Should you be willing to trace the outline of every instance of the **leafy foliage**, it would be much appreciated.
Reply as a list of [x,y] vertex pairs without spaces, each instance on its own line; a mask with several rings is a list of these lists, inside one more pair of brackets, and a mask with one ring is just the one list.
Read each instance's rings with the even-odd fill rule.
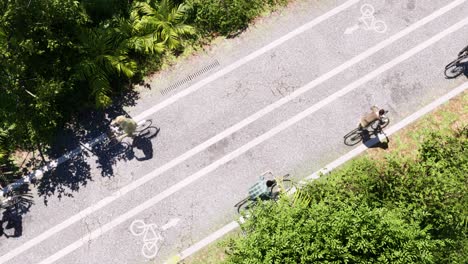
[[[6,146],[2,153],[7,156],[15,149],[30,149],[34,146],[47,146],[62,127],[73,118],[76,113],[91,108],[104,109],[112,104],[112,98],[123,91],[131,81],[138,81],[144,74],[145,65],[153,65],[161,62],[163,56],[180,53],[187,44],[187,39],[200,37],[199,32],[210,34],[210,30],[233,31],[237,28],[246,26],[245,22],[251,20],[261,9],[261,5],[274,5],[278,0],[251,1],[247,0],[209,1],[206,5],[197,0],[132,0],[128,1],[112,0],[49,0],[45,1],[15,0],[2,0],[0,4],[0,110],[0,131],[8,131],[5,137]],[[193,14],[198,14],[201,20],[194,21]],[[229,19],[221,18],[229,10]],[[226,2],[220,7],[216,2]],[[246,8],[246,12],[236,8]],[[223,10],[214,10],[217,6]]]
[[239,0],[226,0],[222,1],[216,0],[188,0],[188,4],[193,7],[191,17],[197,27],[208,32],[216,32],[225,35],[230,35],[246,28],[249,22],[267,8],[265,7],[270,7],[282,4],[283,5],[288,2],[285,0],[255,0],[251,1]]
[[248,235],[229,241],[229,256],[227,263],[462,263],[467,260],[468,244],[468,159],[468,130],[466,126],[460,133],[448,137],[435,133],[429,135],[420,147],[418,160],[403,160],[397,156],[390,155],[384,165],[379,165],[375,161],[365,158],[358,159],[341,170],[308,185],[292,198],[284,198],[278,203],[267,203],[253,210],[249,219],[241,227]]

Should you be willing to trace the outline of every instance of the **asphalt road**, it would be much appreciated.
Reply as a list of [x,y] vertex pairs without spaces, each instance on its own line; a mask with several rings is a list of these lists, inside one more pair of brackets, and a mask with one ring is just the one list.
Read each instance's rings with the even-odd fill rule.
[[[329,1],[325,4],[314,1],[298,1],[286,9],[261,20],[237,38],[219,41],[205,52],[186,59],[169,69],[157,74],[150,81],[152,89],[140,87],[140,98],[135,106],[126,109],[130,115],[140,120],[151,119],[160,130],[157,136],[140,143],[146,147],[134,150],[136,158],[118,160],[107,170],[111,176],[102,177],[102,168],[93,154],[85,158],[90,174],[85,182],[77,180],[70,197],[49,196],[47,206],[33,188],[34,204],[28,213],[19,217],[18,237],[0,237],[0,263],[159,263],[195,243],[237,217],[233,205],[246,196],[248,187],[254,183],[262,172],[269,170],[278,175],[289,173],[298,180],[352,150],[343,144],[343,135],[354,128],[360,115],[376,104],[388,110],[392,122],[397,122],[466,81],[466,77],[450,80],[444,79],[443,69],[468,42],[468,1],[424,0],[377,0],[372,1]],[[364,22],[359,20],[363,4],[369,4],[374,8],[373,21],[368,12]],[[60,165],[74,171],[74,177],[83,178],[73,161]],[[194,77],[163,95],[160,91],[190,76]],[[133,222],[136,231],[144,232],[143,223],[148,224],[146,243],[144,235],[130,229]],[[13,235],[14,228],[4,227],[5,234]],[[154,243],[150,234],[161,239]],[[203,71],[204,66],[215,65]]]

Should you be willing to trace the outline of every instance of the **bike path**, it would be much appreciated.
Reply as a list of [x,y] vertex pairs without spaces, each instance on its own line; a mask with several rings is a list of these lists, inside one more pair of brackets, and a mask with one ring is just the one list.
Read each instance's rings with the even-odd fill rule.
[[[165,185],[163,181],[162,185],[160,181],[158,185],[160,186],[164,186]],[[149,193],[153,193],[154,195],[154,190],[156,189],[151,188],[153,189],[148,192]],[[245,174],[248,175],[254,175],[256,174],[252,174],[248,173],[250,174]],[[271,153],[276,153],[274,152],[268,152]],[[240,192],[238,193],[242,193],[244,192]],[[244,189],[242,190],[247,190],[245,189]],[[68,236],[67,236],[65,237],[70,237]],[[299,153],[301,153],[300,151]],[[359,114],[358,113],[358,115],[359,115]],[[268,154],[267,155],[268,157]],[[271,154],[270,153],[270,155],[271,155]],[[276,155],[275,156],[276,158]],[[180,175],[180,174],[179,173],[179,175]],[[176,174],[176,176],[177,176],[177,175]],[[157,191],[156,190],[156,192],[157,192]],[[112,215],[112,214],[111,213],[111,215]],[[76,230],[76,229],[75,228],[75,230]],[[56,242],[56,244],[57,244],[57,243]],[[93,245],[93,247],[94,247],[94,246]]]
[[[358,105],[364,108],[370,103],[364,99],[348,105],[346,99],[342,99],[320,111],[296,126],[275,137],[266,144],[254,149],[251,153],[245,155],[226,165],[177,194],[158,204],[138,217],[148,223],[155,223],[161,226],[171,219],[176,218],[181,219],[177,228],[163,233],[165,241],[159,245],[161,249],[161,261],[183,247],[174,249],[173,245],[190,245],[219,227],[231,220],[235,216],[233,205],[245,196],[249,186],[254,183],[258,174],[268,168],[280,173],[287,171],[296,175],[304,173],[303,165],[314,167],[318,167],[330,161],[331,157],[324,157],[317,153],[317,149],[333,152],[335,145],[341,143],[342,138],[336,125],[327,131],[336,132],[337,137],[331,137],[332,133],[311,133],[310,127],[325,127],[322,121],[348,113],[346,107]],[[119,241],[123,244],[129,243],[135,245],[136,257],[140,254],[143,243],[142,238],[133,236],[128,229],[132,221],[128,221],[118,227],[119,231],[109,233],[92,243],[97,243],[92,248],[113,248],[113,241]],[[122,247],[122,253],[110,259],[99,254],[99,250],[96,251],[82,248],[75,254],[78,255],[92,252],[96,256],[100,256],[101,261],[115,261],[122,258],[130,259],[126,250]],[[432,89],[435,85],[429,79],[406,81],[401,87],[411,93],[414,85]],[[401,66],[402,68],[389,73],[384,77],[389,77],[395,74],[415,67],[420,62],[417,58]],[[439,94],[446,91],[460,83],[460,80],[446,83],[436,87]],[[363,93],[375,94],[374,89],[364,89],[355,92],[354,99]],[[392,122],[397,122],[403,118],[404,114],[396,110],[396,115],[392,116]],[[441,72],[435,63],[433,68],[424,72],[428,74],[436,74]],[[393,92],[385,83],[380,83],[377,87],[388,93]],[[441,45],[422,54],[427,55],[443,47],[447,47],[448,43],[441,43]],[[294,138],[306,139],[311,144],[305,144],[301,141],[291,140]],[[428,101],[438,94],[428,94],[424,101]],[[342,125],[348,127],[355,123],[351,120]],[[307,164],[311,160],[315,160],[318,164]],[[71,262],[73,255],[64,259]],[[317,154],[308,157],[303,154]],[[298,164],[298,158],[304,160]],[[334,126],[327,123],[326,127]],[[319,144],[325,141],[329,144]],[[190,196],[190,202],[185,198]],[[166,214],[166,219],[160,217]],[[275,153],[275,158],[270,154]],[[465,27],[464,33],[468,31]],[[417,104],[421,102],[410,102]]]

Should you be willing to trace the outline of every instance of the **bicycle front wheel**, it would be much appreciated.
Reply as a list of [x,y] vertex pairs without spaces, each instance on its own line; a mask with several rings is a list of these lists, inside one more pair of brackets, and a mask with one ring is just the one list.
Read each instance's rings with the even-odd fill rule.
[[293,182],[289,179],[283,179],[280,183],[276,182],[271,188],[271,195],[272,199],[277,200],[282,192],[286,194],[291,190],[293,186]]
[[390,119],[387,117],[385,117],[381,119],[380,122],[380,127],[383,128],[387,127],[390,122]]
[[464,71],[464,66],[462,65],[457,65],[457,63],[456,62],[452,62],[445,68],[445,72],[444,73],[447,79],[450,79],[455,78],[462,74]]
[[344,138],[344,144],[348,146],[353,146],[357,144],[362,141],[362,137],[360,133],[357,130],[355,133],[351,134]]
[[136,133],[141,132],[147,129],[148,128],[152,125],[152,121],[150,120],[145,120],[141,123],[139,123],[135,131]]

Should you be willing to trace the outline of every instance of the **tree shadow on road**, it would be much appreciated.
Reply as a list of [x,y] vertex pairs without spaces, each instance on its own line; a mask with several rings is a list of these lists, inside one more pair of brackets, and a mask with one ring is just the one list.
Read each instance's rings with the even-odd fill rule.
[[[124,153],[117,153],[121,150],[115,148],[110,151],[106,148],[102,148],[98,143],[94,148],[86,147],[85,149],[84,145],[99,137],[104,137],[103,133],[109,132],[111,120],[119,115],[129,115],[123,110],[123,106],[134,105],[139,96],[136,92],[132,91],[123,96],[115,100],[115,104],[104,111],[87,110],[76,114],[75,119],[63,128],[53,143],[51,148],[46,152],[50,160],[60,159],[66,153],[71,153],[67,160],[59,165],[54,169],[44,174],[43,178],[38,181],[38,189],[39,193],[44,199],[46,205],[48,197],[55,195],[62,199],[63,196],[72,197],[74,192],[79,191],[82,186],[86,186],[92,179],[92,167],[100,169],[102,176],[110,177],[114,175],[113,166],[120,160],[126,160],[128,156]],[[98,166],[91,166],[90,162],[96,162]]]

